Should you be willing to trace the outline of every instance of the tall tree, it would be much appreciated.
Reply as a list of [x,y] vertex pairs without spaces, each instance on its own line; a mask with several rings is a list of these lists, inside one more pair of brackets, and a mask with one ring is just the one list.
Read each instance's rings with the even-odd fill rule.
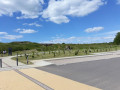
[[120,45],[120,33],[119,31],[114,39],[114,43],[118,45]]

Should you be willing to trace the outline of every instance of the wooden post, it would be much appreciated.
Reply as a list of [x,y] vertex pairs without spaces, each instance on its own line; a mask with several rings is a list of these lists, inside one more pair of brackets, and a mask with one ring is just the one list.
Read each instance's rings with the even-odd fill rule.
[[27,66],[28,64],[28,54],[27,56]]
[[18,52],[17,54],[16,63],[18,67]]
[[0,66],[2,69],[2,59],[0,59]]

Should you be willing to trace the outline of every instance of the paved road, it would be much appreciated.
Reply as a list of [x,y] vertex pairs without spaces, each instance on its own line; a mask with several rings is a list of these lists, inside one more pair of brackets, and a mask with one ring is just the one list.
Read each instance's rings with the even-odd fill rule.
[[[4,69],[0,71],[0,90],[18,90],[16,89],[23,90],[81,90],[79,89],[84,90],[101,90],[98,88],[92,87],[92,86],[77,82],[60,76],[56,75],[43,71],[42,71],[38,69],[32,68],[28,66],[16,67],[14,67],[14,63],[10,63],[12,62],[10,58],[9,60],[7,56],[6,62],[8,63],[3,63],[7,66],[3,68],[9,67],[9,69],[5,69],[9,71],[6,71]],[[44,61],[43,63],[45,63]],[[4,59],[5,61],[5,58]]]
[[[46,63],[46,61],[35,62],[39,65],[37,65],[27,66],[23,64],[21,66],[17,67],[16,66],[16,62],[10,59],[10,57],[7,57],[3,58],[3,60],[4,64],[5,64],[3,69],[0,69],[0,90],[16,90],[16,88],[18,88],[22,90],[40,90],[44,89],[49,90],[53,89],[56,90],[99,90],[99,88],[105,90],[120,90],[120,78],[119,80],[120,74],[120,51],[118,51],[113,53],[102,55],[101,57],[101,54],[97,56],[87,57],[71,58],[55,60],[50,61],[48,60],[47,64]],[[51,65],[42,67],[40,67],[41,65],[42,64],[49,65],[49,62],[55,63],[57,65]],[[8,70],[7,72],[4,70]],[[19,87],[15,87],[18,86],[19,84]],[[38,66],[37,67],[37,68],[34,67]],[[12,71],[8,71],[10,70],[12,70]],[[9,73],[9,77],[8,75]]]
[[92,61],[83,62],[67,64],[65,65],[53,65],[42,67],[38,67],[37,69],[43,70],[51,73],[65,77],[79,82],[82,83],[89,85],[105,90],[120,90],[120,58],[110,58],[112,59],[107,59]]

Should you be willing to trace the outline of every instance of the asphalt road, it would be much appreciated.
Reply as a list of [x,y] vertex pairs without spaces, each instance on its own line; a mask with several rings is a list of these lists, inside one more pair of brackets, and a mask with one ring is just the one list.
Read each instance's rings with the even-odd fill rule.
[[70,64],[62,65],[53,65],[42,67],[38,67],[36,68],[42,70],[58,75],[63,76],[63,77],[71,79],[79,82],[82,83],[89,85],[105,90],[120,90],[120,58],[113,58],[111,59],[104,59],[102,60],[82,62]]

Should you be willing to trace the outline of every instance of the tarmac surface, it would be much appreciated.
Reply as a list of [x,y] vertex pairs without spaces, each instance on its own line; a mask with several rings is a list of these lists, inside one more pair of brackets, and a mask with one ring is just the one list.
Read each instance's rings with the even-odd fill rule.
[[75,63],[63,65],[52,65],[41,67],[37,67],[37,69],[43,70],[47,72],[55,74],[69,79],[82,83],[92,86],[105,90],[120,90],[120,58],[110,58],[112,59],[107,59],[92,61],[90,61]]

